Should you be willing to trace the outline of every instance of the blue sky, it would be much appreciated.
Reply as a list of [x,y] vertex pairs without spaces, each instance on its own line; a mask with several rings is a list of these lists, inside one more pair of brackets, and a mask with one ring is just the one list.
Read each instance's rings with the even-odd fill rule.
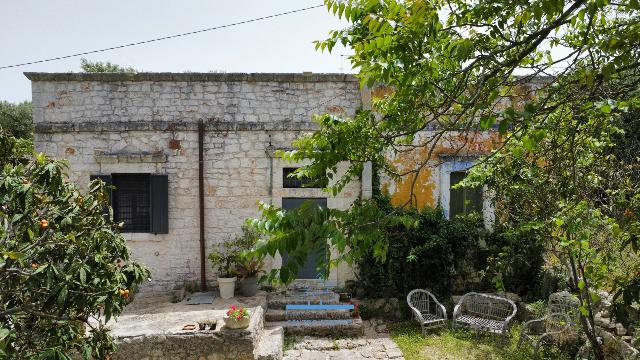
[[[190,0],[180,1],[158,0],[121,0],[99,1],[75,0],[1,0],[0,5],[0,66],[64,55],[211,27],[320,4],[323,0]],[[213,71],[238,72],[352,72],[343,48],[334,49],[334,54],[323,54],[314,50],[313,40],[325,38],[330,30],[345,26],[323,8],[195,35],[86,56],[91,61],[109,61],[141,70],[154,72]],[[0,99],[14,102],[31,99],[30,82],[24,77],[23,72],[56,72],[79,71],[80,57],[64,60],[0,70]]]

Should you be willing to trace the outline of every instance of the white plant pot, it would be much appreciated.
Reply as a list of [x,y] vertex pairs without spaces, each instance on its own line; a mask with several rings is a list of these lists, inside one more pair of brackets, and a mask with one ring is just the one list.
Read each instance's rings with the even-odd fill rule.
[[234,297],[234,296],[236,277],[228,278],[223,278],[219,277],[218,280],[218,284],[221,298],[225,299],[229,299]]
[[246,317],[239,320],[235,318],[231,318],[225,315],[224,318],[225,326],[230,329],[244,329],[248,327],[250,322],[250,316]]

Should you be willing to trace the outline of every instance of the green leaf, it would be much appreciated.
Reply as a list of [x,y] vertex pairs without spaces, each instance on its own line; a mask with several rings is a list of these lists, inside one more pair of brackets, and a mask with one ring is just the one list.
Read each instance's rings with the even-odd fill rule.
[[487,130],[493,126],[496,122],[496,117],[493,115],[482,115],[480,121],[480,129],[483,130]]
[[86,284],[86,269],[85,271],[84,267],[81,267],[79,272],[80,280],[81,284]]
[[57,296],[57,304],[63,306],[67,298],[68,290],[67,285],[63,285]]
[[499,124],[499,125],[498,129],[499,133],[503,135],[507,133],[508,127],[511,121],[505,118]]
[[16,260],[21,259],[26,257],[26,254],[25,254],[21,252],[12,251],[9,251],[5,252],[1,252],[1,253],[3,256],[13,260]]
[[584,316],[587,317],[589,314],[589,312],[585,306],[580,306],[579,309],[580,313]]
[[600,111],[605,114],[610,114],[612,110],[611,106],[609,104],[605,104],[601,106],[600,107]]

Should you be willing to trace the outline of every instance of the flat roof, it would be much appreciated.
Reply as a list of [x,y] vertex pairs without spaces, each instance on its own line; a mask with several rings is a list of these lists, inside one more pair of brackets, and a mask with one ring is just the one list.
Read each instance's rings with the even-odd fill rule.
[[337,73],[193,73],[189,72],[181,73],[159,72],[121,73],[57,73],[35,72],[25,72],[24,75],[30,80],[36,82],[40,81],[47,82],[67,81],[71,82],[78,81],[119,82],[127,81],[134,82],[151,81],[162,82],[160,81],[173,82],[183,81],[188,82],[355,82],[360,81],[353,74]]

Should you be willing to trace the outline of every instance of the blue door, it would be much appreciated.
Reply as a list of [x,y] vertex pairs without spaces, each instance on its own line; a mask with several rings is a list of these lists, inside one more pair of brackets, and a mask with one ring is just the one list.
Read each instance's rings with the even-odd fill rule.
[[[303,267],[299,269],[297,276],[298,279],[317,279],[320,277],[316,269],[316,264],[321,255],[326,258],[326,250],[320,248],[320,250],[309,255]],[[306,201],[311,201],[323,208],[327,207],[327,198],[282,198],[282,209],[287,210],[294,209],[302,205]],[[283,264],[287,262],[288,257],[286,253],[283,256]]]

